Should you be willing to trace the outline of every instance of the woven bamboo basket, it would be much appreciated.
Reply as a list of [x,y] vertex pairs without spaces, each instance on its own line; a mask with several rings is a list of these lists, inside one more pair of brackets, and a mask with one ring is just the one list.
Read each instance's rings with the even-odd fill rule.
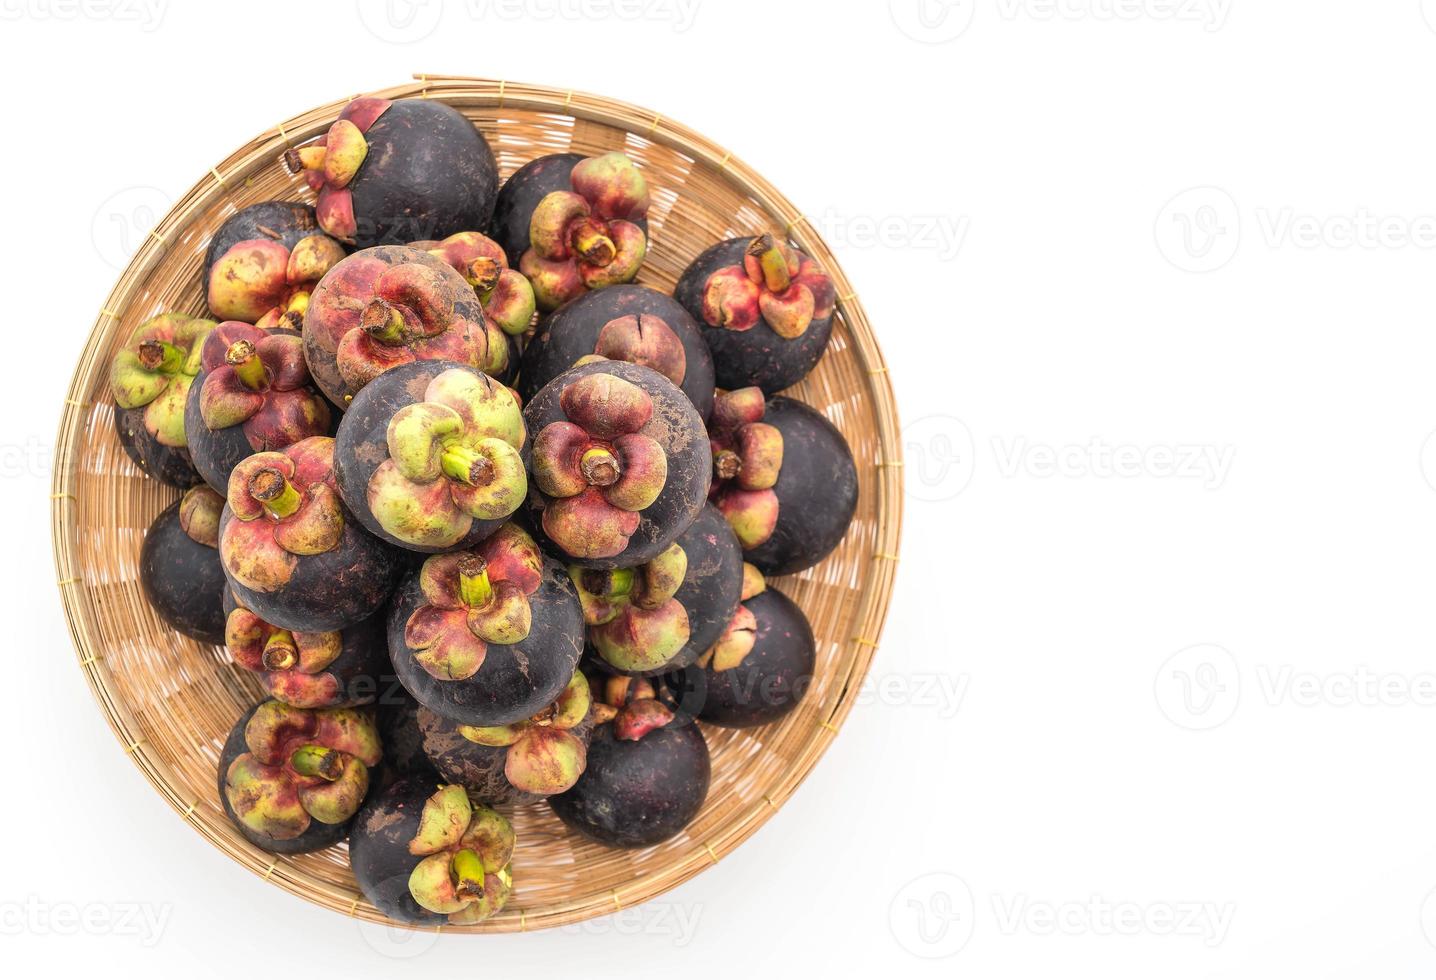
[[[728,237],[772,231],[811,254],[833,276],[840,299],[830,348],[816,371],[790,393],[825,413],[843,432],[858,463],[860,498],[852,528],[837,550],[819,566],[776,583],[806,610],[818,642],[817,674],[803,703],[783,721],[755,730],[704,728],[713,756],[713,783],[704,809],[682,835],[640,852],[608,849],[570,835],[542,803],[512,812],[519,843],[514,857],[515,891],[504,912],[479,926],[444,931],[511,932],[569,924],[647,901],[716,864],[766,822],[810,772],[848,716],[878,644],[896,566],[902,502],[900,439],[893,394],[880,349],[851,285],[814,228],[772,186],[724,149],[660,114],[601,97],[537,86],[461,77],[418,76],[379,95],[441,99],[469,116],[489,138],[505,177],[535,156],[556,152],[624,150],[640,165],[652,189],[651,248],[639,281],[669,292],[686,264],[708,245]],[[102,308],[75,371],[63,411],[54,472],[52,526],[59,586],[82,672],[126,753],[184,819],[225,854],[287,891],[346,915],[387,922],[357,891],[343,846],[311,855],[277,858],[248,844],[227,822],[217,798],[215,774],[221,743],[239,714],[262,695],[253,677],[230,663],[224,650],[192,642],[169,630],[145,603],[138,583],[138,556],[145,528],[178,494],[142,475],[122,451],[112,424],[106,370],[115,350],[136,325],[161,311],[203,312],[200,272],[205,245],[222,221],[239,208],[267,199],[313,200],[302,180],[289,178],[277,161],[283,150],[322,134],[348,99],[306,112],[255,138],[205,175],[150,234]]]

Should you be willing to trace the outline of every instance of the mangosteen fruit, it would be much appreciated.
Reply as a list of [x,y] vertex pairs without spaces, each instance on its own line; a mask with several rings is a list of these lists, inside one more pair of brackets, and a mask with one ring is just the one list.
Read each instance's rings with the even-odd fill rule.
[[738,607],[743,577],[741,548],[721,513],[708,505],[670,547],[645,565],[630,569],[601,570],[570,568],[583,607],[589,647],[595,652],[602,669],[629,675],[651,676],[690,665],[720,637]]
[[383,373],[359,392],[342,418],[336,438],[336,474],[341,497],[365,527],[380,538],[399,547],[429,553],[468,549],[486,538],[523,504],[527,494],[527,475],[520,451],[526,435],[518,398],[512,390],[475,369],[449,361],[415,361]]
[[206,253],[203,275],[209,309],[216,319],[241,321],[268,328],[287,323],[297,330],[313,286],[346,254],[342,245],[319,229],[313,209],[305,204],[269,200],[249,206],[226,219],[215,234]]
[[584,674],[576,670],[568,685],[556,700],[532,717],[507,725],[479,727],[457,724],[421,707],[417,718],[427,757],[445,780],[463,785],[475,798],[494,804],[534,802],[573,787],[585,768],[588,741],[595,721],[589,685]]
[[754,238],[733,238],[706,249],[682,274],[673,295],[703,326],[703,336],[712,354],[718,387],[731,389],[757,385],[770,395],[797,383],[815,367],[829,342],[837,294],[831,280],[811,257],[766,233]]
[[318,195],[316,209],[318,224],[329,236],[359,248],[424,239],[439,239],[463,230],[488,227],[498,191],[498,170],[492,150],[478,129],[458,111],[440,101],[423,99],[391,100],[364,96],[350,102],[324,137],[312,144],[285,152],[284,163],[291,173],[304,172],[308,182]]
[[829,554],[843,538],[855,513],[858,491],[856,469],[850,449],[838,429],[822,415],[801,402],[781,396],[765,400],[761,389],[751,387],[721,393],[716,397],[710,431],[714,475],[710,497],[728,521],[744,551],[744,557],[767,575],[787,574],[811,567]]
[[596,727],[590,741],[586,771],[568,792],[549,797],[549,804],[565,826],[608,846],[634,848],[652,846],[675,836],[691,822],[706,798],[712,770],[707,745],[697,725],[681,723],[672,709],[654,697],[652,685],[645,679],[614,677],[606,686],[605,700],[617,710],[614,718]]
[[474,289],[487,316],[509,336],[521,336],[530,325],[537,308],[532,285],[523,274],[510,267],[503,249],[494,241],[478,232],[461,232],[439,241],[424,241],[411,243],[411,247],[424,250],[450,265],[466,279]]
[[183,634],[201,642],[218,645],[225,642],[223,598],[225,585],[218,547],[219,525],[224,501],[217,493],[203,485],[193,487],[178,501],[161,512],[148,529],[141,548],[139,576],[143,592],[150,605],[165,622]]
[[780,591],[769,585],[751,564],[745,580],[743,601],[721,638],[675,681],[672,694],[685,703],[697,704],[699,719],[722,727],[745,728],[774,722],[794,709],[812,683],[817,651],[810,624],[799,606]]
[[304,709],[269,700],[259,703],[234,725],[222,750],[218,768],[219,795],[226,814],[245,838],[260,848],[276,854],[308,853],[336,844],[348,835],[352,820],[364,800],[381,759],[381,742],[369,711],[347,708]]
[[220,493],[226,493],[233,466],[254,453],[280,449],[302,439],[330,433],[331,413],[328,402],[311,384],[299,336],[279,327],[269,331],[240,321],[227,321],[212,329],[201,346],[201,370],[191,385],[185,406],[185,431],[192,462],[207,484]]
[[334,439],[317,435],[276,451],[255,453],[233,469],[220,526],[220,554],[229,584],[237,600],[267,622],[284,629],[314,632],[336,630],[358,623],[376,613],[388,597],[401,568],[390,548],[364,530],[345,508],[337,491],[333,465]]
[[267,622],[239,602],[230,589],[225,591],[225,643],[235,664],[258,675],[267,693],[280,702],[301,708],[348,707],[374,702],[380,692],[382,675],[388,670],[387,643],[382,612],[345,629],[310,632],[287,630]]
[[540,390],[523,410],[528,432],[534,437],[522,449],[530,476],[529,514],[547,547],[569,564],[602,569],[633,567],[649,562],[668,548],[700,513],[711,481],[711,451],[702,420],[688,398],[662,374],[643,366],[600,358],[565,371]]
[[376,247],[353,254],[334,267],[316,286],[303,319],[304,354],[315,382],[334,403],[345,407],[367,383],[389,369],[418,360],[448,360],[474,367],[500,380],[510,378],[517,365],[517,348],[512,338],[488,320],[473,287],[454,269],[427,251],[397,245]]
[[366,804],[355,823],[348,853],[355,878],[366,897],[388,918],[411,924],[474,924],[502,910],[513,886],[510,865],[515,839],[511,823],[496,811],[472,802],[461,785],[436,785],[435,781],[415,776],[399,780]]
[[517,170],[502,187],[495,212],[494,233],[510,261],[531,281],[539,310],[546,313],[589,291],[634,280],[646,254],[649,193],[646,181],[631,159],[619,151],[593,157],[570,153],[539,157]]
[[390,609],[388,632],[391,662],[400,681],[421,705],[456,723],[477,726],[509,725],[533,717],[558,698],[570,681],[581,654],[582,616],[577,596],[563,566],[543,555],[531,536],[515,523],[506,523],[475,549],[428,557],[396,590]]
[[527,402],[554,377],[593,355],[645,366],[657,371],[681,389],[706,421],[711,411],[715,381],[712,360],[697,323],[672,297],[644,285],[624,284],[580,295],[545,318],[524,349],[518,392]]
[[391,673],[382,679],[379,696],[376,701],[377,723],[384,749],[383,779],[381,789],[406,776],[414,776],[437,783],[441,781],[424,750],[424,739],[417,722],[421,707]]
[[199,482],[199,475],[193,464],[187,446],[184,418],[186,399],[200,365],[202,343],[216,322],[169,312],[155,317],[138,326],[112,361],[109,380],[114,403],[114,422],[121,444],[134,463],[149,476],[182,489]]

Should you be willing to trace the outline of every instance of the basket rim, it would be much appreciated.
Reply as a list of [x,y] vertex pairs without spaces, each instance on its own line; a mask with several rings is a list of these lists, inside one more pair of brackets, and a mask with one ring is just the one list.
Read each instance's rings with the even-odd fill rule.
[[[882,353],[859,299],[828,246],[809,220],[752,168],[704,136],[658,113],[621,101],[568,89],[465,76],[416,74],[413,81],[370,93],[385,98],[433,98],[469,108],[529,110],[603,124],[669,147],[715,169],[784,227],[787,237],[822,264],[834,281],[842,314],[864,373],[866,394],[870,398],[881,458],[857,463],[876,468],[876,540],[853,617],[867,626],[851,639],[855,657],[833,704],[820,711],[817,733],[774,780],[774,789],[755,806],[725,822],[687,856],[675,859],[658,874],[646,874],[627,887],[529,910],[511,908],[479,925],[445,932],[521,932],[573,923],[652,900],[715,864],[763,826],[811,772],[849,714],[878,647],[891,598],[899,549],[902,508],[902,449],[895,395]],[[404,928],[376,911],[366,900],[253,847],[235,848],[195,800],[189,800],[167,762],[149,753],[126,704],[114,697],[104,659],[86,634],[92,614],[78,555],[78,526],[68,517],[80,479],[78,445],[88,425],[89,404],[84,401],[109,329],[162,259],[168,242],[231,189],[230,184],[272,163],[285,148],[320,135],[352,95],[295,116],[256,136],[198,181],[151,231],[112,289],[91,330],[71,378],[58,430],[51,495],[52,547],[65,618],[82,672],[110,727],[134,764],[178,813],[216,847],[258,875],[300,898],[361,919]]]

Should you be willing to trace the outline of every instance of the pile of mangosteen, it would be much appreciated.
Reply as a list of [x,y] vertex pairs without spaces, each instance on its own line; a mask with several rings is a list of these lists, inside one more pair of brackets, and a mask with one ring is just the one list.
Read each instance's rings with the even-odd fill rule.
[[815,669],[815,638],[801,609],[764,577],[802,572],[828,556],[849,528],[858,496],[854,460],[840,433],[822,414],[781,393],[815,368],[828,343],[836,301],[832,280],[813,259],[770,234],[727,239],[698,255],[669,294],[638,282],[648,248],[650,191],[641,168],[623,153],[545,155],[521,167],[503,185],[488,142],[464,116],[438,101],[356,98],[320,140],[287,152],[280,163],[313,191],[315,204],[270,200],[233,213],[211,238],[202,269],[205,311],[164,311],[140,325],[112,361],[113,416],[123,448],[142,471],[185,492],[149,529],[140,556],[142,587],[157,615],[182,634],[225,647],[268,695],[237,720],[218,757],[219,800],[241,835],[263,850],[290,855],[348,842],[353,871],[366,896],[389,917],[416,924],[474,923],[501,910],[512,888],[513,807],[547,805],[568,828],[605,846],[647,848],[681,833],[703,806],[712,773],[704,726],[743,727],[774,723],[801,702]]

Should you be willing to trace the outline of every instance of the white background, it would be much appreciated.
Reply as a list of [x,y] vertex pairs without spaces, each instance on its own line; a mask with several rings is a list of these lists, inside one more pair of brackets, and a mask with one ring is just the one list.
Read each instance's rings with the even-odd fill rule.
[[[1436,288],[1436,3],[1309,0],[984,0],[798,4],[638,0],[268,3],[0,0],[6,332],[0,437],[9,696],[0,717],[4,803],[0,808],[0,951],[12,968],[60,967],[125,976],[383,975],[404,957],[433,976],[801,975],[1203,977],[1430,976],[1436,960],[1436,787],[1430,759],[1436,728],[1436,490]],[[243,140],[314,104],[407,79],[413,71],[473,73],[601,92],[677,118],[734,150],[790,196],[834,246],[876,325],[900,393],[909,486],[899,583],[868,693],[802,791],[741,851],[643,911],[554,933],[494,938],[388,936],[290,897],[218,855],[153,792],[115,743],[78,671],[58,604],[47,539],[50,446],[73,361],[124,260],[170,203]]]

